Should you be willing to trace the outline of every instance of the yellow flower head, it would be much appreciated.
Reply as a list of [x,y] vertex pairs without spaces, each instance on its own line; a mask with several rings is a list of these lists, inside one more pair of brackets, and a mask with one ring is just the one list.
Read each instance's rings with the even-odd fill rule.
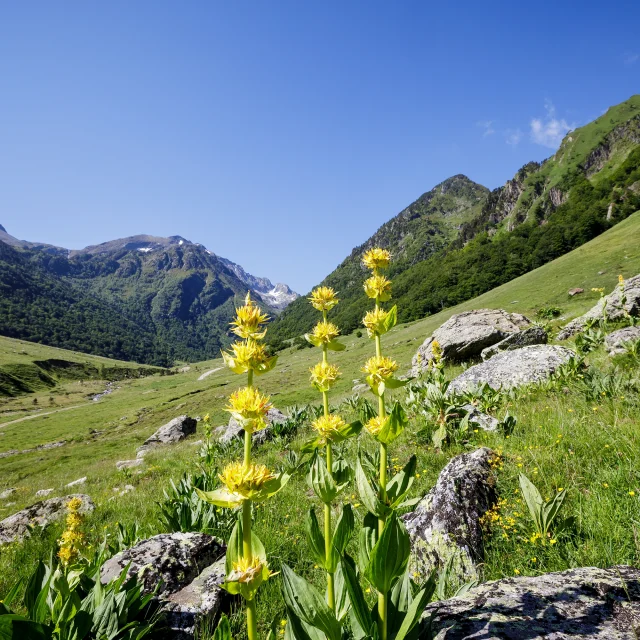
[[388,301],[391,297],[391,281],[384,276],[380,275],[373,275],[364,282],[364,289],[367,296],[382,302]]
[[367,268],[374,271],[388,266],[392,258],[390,251],[378,247],[374,247],[364,253],[362,260],[363,265]]
[[386,420],[385,417],[378,416],[370,419],[364,426],[367,431],[373,436],[377,436],[380,431]]
[[339,368],[335,365],[324,362],[320,362],[310,369],[311,374],[310,379],[312,384],[320,391],[324,392],[329,390],[341,375]]
[[321,311],[328,311],[338,304],[339,301],[336,296],[336,293],[332,287],[321,286],[314,289],[311,293],[309,300],[314,308]]
[[317,340],[324,344],[328,344],[337,338],[340,334],[338,327],[333,323],[325,321],[320,321],[314,328],[311,335]]
[[231,345],[231,352],[222,352],[223,357],[227,365],[236,373],[244,373],[250,370],[255,370],[259,369],[269,361],[265,346],[251,339],[247,339],[242,341],[236,342]]
[[67,504],[67,509],[71,512],[75,512],[79,510],[82,506],[82,500],[78,497],[73,497]]
[[618,278],[618,282],[620,286],[623,286],[625,281],[624,282],[624,278],[622,274],[619,274]]
[[231,324],[233,333],[244,339],[260,339],[264,337],[267,329],[262,329],[262,325],[268,320],[268,316],[262,312],[258,306],[253,302],[249,293],[247,293],[244,306],[236,308],[236,319]]
[[389,358],[384,356],[372,356],[361,370],[372,378],[374,383],[377,384],[390,379],[398,368],[398,364]]
[[597,292],[598,293],[603,294],[605,289],[603,288],[595,288],[595,287],[591,289],[593,292]]
[[242,462],[235,462],[226,466],[219,477],[227,488],[229,492],[240,495],[245,499],[249,499],[253,493],[260,490],[265,483],[275,478],[275,475],[271,473],[265,465],[259,464],[251,464],[246,470]]
[[363,323],[367,330],[368,336],[371,337],[384,334],[386,332],[385,323],[390,312],[379,308],[377,308],[366,313],[365,317],[363,319]]
[[442,358],[442,349],[439,342],[437,340],[433,340],[431,344],[431,350],[433,359],[437,364]]
[[227,580],[248,584],[252,582],[262,573],[263,567],[260,557],[254,556],[250,559],[243,556],[236,561],[232,563],[232,571]]
[[232,414],[235,419],[242,424],[245,430],[253,432],[261,429],[266,426],[265,418],[268,412],[272,407],[269,397],[262,395],[255,387],[244,387],[232,393],[229,399],[229,403],[225,409]]
[[322,416],[312,422],[312,426],[318,433],[323,443],[333,441],[337,435],[340,440],[340,431],[346,424],[344,420],[338,415],[331,414],[327,416]]

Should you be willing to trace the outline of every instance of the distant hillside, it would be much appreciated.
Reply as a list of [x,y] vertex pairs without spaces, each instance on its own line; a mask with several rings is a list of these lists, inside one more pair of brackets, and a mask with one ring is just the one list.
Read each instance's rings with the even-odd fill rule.
[[[368,303],[361,289],[366,273],[357,263],[364,249],[375,244],[390,248],[396,257],[390,273],[394,280],[394,300],[398,303],[401,321],[415,320],[472,298],[554,259],[590,240],[640,208],[640,96],[634,96],[627,101],[610,109],[595,121],[568,134],[555,155],[542,163],[530,163],[521,168],[505,185],[489,193],[462,176],[452,178],[433,189],[432,194],[448,184],[466,192],[468,202],[477,194],[480,200],[464,209],[450,229],[449,234],[432,233],[432,220],[418,217],[414,223],[423,233],[409,232],[403,215],[423,200],[425,196],[380,229],[321,283],[338,289],[342,301],[333,316],[346,333],[356,328]],[[303,297],[291,305],[276,322],[270,337],[276,344],[306,332],[316,319],[313,310]],[[443,225],[448,212],[441,210]]]
[[0,290],[3,294],[0,304],[0,334],[110,357],[166,366],[177,360],[199,360],[218,356],[222,347],[230,342],[228,327],[235,305],[240,303],[249,288],[273,317],[298,296],[285,285],[273,285],[268,279],[251,276],[238,265],[216,255],[201,245],[177,236],[166,238],[142,235],[111,241],[76,251],[69,251],[47,245],[17,240],[4,231],[0,231]]

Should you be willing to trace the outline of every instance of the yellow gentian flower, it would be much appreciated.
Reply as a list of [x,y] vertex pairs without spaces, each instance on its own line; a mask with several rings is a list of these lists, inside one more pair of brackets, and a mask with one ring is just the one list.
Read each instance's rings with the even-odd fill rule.
[[247,430],[253,432],[266,427],[266,423],[265,418],[268,412],[272,407],[269,397],[263,395],[254,387],[244,387],[232,393],[229,399],[229,403],[225,409]]
[[265,483],[275,478],[275,475],[269,471],[265,465],[257,463],[251,464],[245,469],[243,462],[233,462],[225,467],[223,471],[219,476],[220,480],[224,483],[230,493],[240,495],[244,500],[249,499],[264,486]]
[[324,362],[320,362],[310,369],[311,374],[310,379],[312,383],[319,391],[324,392],[328,391],[341,375],[339,368],[335,365]]
[[391,297],[391,281],[384,276],[380,275],[373,275],[364,282],[364,289],[367,296],[382,302],[388,301]]
[[339,441],[343,439],[339,431],[347,424],[340,416],[333,414],[326,416],[322,416],[312,422],[311,426],[316,430],[320,437],[322,445],[326,443],[335,439]]
[[391,378],[398,369],[398,365],[396,362],[385,356],[372,356],[366,363],[362,370],[362,371],[370,376],[373,382],[377,384],[385,381]]
[[231,323],[232,327],[232,332],[244,339],[261,339],[265,336],[266,330],[262,329],[262,325],[269,319],[252,300],[248,291],[245,301],[245,305],[236,309],[236,319]]
[[363,319],[363,324],[366,328],[369,337],[386,333],[385,322],[388,317],[390,312],[377,307],[376,309],[367,312]]
[[336,293],[332,287],[321,286],[314,289],[311,293],[309,300],[314,308],[320,311],[328,311],[338,304],[339,301],[336,296]]
[[326,321],[320,321],[314,328],[311,334],[316,340],[324,344],[328,344],[337,338],[340,334],[338,327],[333,323]]
[[387,267],[391,260],[391,254],[389,250],[383,249],[378,247],[374,247],[364,253],[362,260],[363,265],[368,269],[375,270]]
[[222,351],[222,355],[226,365],[236,373],[244,373],[250,370],[259,371],[259,372],[269,365],[271,360],[268,355],[264,345],[251,339],[247,339],[231,344],[231,352]]
[[367,431],[373,436],[377,436],[386,421],[385,417],[378,416],[370,419],[364,426]]

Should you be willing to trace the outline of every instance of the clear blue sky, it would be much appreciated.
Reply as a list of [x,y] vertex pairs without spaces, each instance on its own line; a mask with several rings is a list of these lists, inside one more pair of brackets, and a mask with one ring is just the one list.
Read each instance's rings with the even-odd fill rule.
[[181,235],[243,265],[251,273],[287,283],[304,294],[389,218],[443,179],[460,172],[492,189],[502,184],[525,162],[549,157],[567,128],[588,122],[608,107],[640,91],[640,2],[519,2],[332,1],[110,2],[5,2],[0,5],[0,221],[13,236],[76,248],[132,234]]

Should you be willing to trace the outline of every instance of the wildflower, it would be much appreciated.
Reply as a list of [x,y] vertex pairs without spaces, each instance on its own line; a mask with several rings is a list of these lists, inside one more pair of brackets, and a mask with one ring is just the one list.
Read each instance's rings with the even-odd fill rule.
[[326,321],[320,321],[314,328],[311,334],[312,338],[319,344],[328,344],[337,338],[340,334],[338,327],[333,323]]
[[367,330],[368,336],[371,337],[384,334],[389,330],[388,321],[391,311],[386,311],[380,308],[373,309],[374,310],[367,312],[362,321]]
[[364,282],[364,289],[367,296],[376,300],[376,301],[383,302],[387,301],[391,299],[391,281],[384,276],[380,275],[373,275]]
[[435,338],[431,344],[431,349],[434,362],[437,364],[442,360],[443,355],[441,345]]
[[80,529],[82,525],[83,519],[79,511],[82,506],[82,500],[77,497],[73,497],[67,504],[68,514],[66,518],[66,527],[60,538],[59,543],[60,547],[58,555],[63,565],[67,566],[77,559],[84,541],[84,535]]
[[367,268],[375,271],[382,268],[386,268],[389,264],[392,256],[389,250],[383,249],[378,247],[374,247],[364,253],[362,260],[362,264]]
[[245,301],[245,305],[236,309],[236,320],[231,323],[232,327],[232,332],[244,339],[262,339],[267,331],[262,329],[262,325],[267,322],[268,318],[251,299],[250,292],[248,292]]
[[276,476],[270,472],[265,465],[254,463],[245,468],[244,464],[240,462],[235,462],[226,466],[219,477],[225,485],[230,493],[238,495],[243,500],[255,498],[266,483],[274,479]]
[[266,560],[257,555],[250,558],[243,556],[238,557],[231,565],[231,570],[227,576],[225,583],[221,586],[234,595],[240,593],[246,600],[252,600],[261,584],[273,575],[270,571]]
[[252,432],[262,429],[266,427],[266,422],[265,418],[268,412],[272,407],[269,397],[261,394],[253,387],[244,387],[232,393],[229,399],[229,403],[226,409],[245,429]]
[[324,392],[328,391],[341,375],[339,368],[335,365],[323,361],[315,365],[310,370],[311,375],[310,379],[312,383],[319,391]]
[[620,286],[624,286],[625,281],[623,275],[621,274],[619,274],[618,278],[618,282]]
[[604,293],[605,289],[603,288],[595,288],[595,287],[591,289],[592,292],[596,292],[601,294],[602,295]]
[[313,421],[311,425],[318,433],[322,444],[326,444],[327,442],[337,440],[339,441],[344,439],[340,431],[346,426],[345,422],[340,416],[333,414],[328,415],[324,415]]
[[632,491],[627,492],[630,494],[628,495],[632,497],[635,496],[635,493],[636,492]]
[[520,575],[521,572],[519,571],[521,570],[515,569],[514,572],[515,575]]
[[332,287],[321,286],[312,291],[309,300],[314,308],[320,311],[328,311],[338,304],[339,301],[336,296],[336,293]]
[[248,339],[231,344],[231,352],[222,351],[222,355],[226,365],[236,373],[244,373],[251,370],[260,373],[270,370],[275,364],[275,359],[268,357],[265,346],[252,339]]
[[378,416],[370,419],[364,426],[367,431],[374,437],[378,434],[384,425],[386,418],[384,417]]
[[377,384],[389,380],[398,369],[398,365],[396,362],[385,356],[372,356],[366,363],[361,372],[367,373],[372,383]]

